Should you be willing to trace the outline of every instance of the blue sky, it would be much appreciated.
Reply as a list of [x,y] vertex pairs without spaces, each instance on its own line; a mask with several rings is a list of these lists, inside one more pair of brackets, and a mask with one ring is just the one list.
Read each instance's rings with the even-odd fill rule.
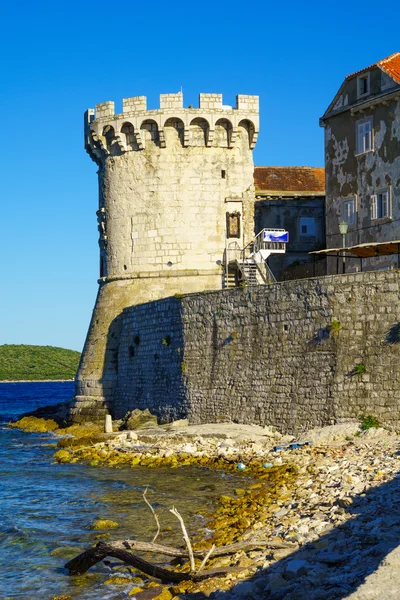
[[147,95],[149,108],[157,108],[159,93],[174,93],[183,88],[185,105],[197,105],[198,92],[223,92],[224,104],[233,104],[237,93],[260,95],[261,131],[254,155],[255,165],[300,165],[323,166],[323,134],[317,123],[345,76],[400,49],[396,2],[386,2],[383,16],[375,3],[354,1],[345,5],[316,2],[238,2],[171,0],[167,2],[75,2],[5,2],[0,7],[1,24],[0,107],[2,116],[0,154],[2,230],[0,240],[2,260],[0,306],[0,343],[50,344],[81,350],[97,292],[98,260],[96,215],[97,203],[96,166],[83,151],[83,112],[97,103],[114,99],[118,112],[124,96]]

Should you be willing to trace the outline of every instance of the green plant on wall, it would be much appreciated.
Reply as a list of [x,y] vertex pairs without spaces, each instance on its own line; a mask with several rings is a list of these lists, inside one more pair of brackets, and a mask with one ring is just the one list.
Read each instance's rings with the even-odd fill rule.
[[182,362],[181,365],[181,369],[182,373],[185,373],[187,368],[187,366],[185,362]]
[[338,334],[342,327],[340,321],[334,318],[330,324],[329,327],[330,332],[331,332],[336,335]]
[[366,430],[372,428],[379,428],[381,425],[377,418],[372,415],[361,415],[360,419],[361,427],[362,430]]
[[232,331],[231,333],[231,337],[233,340],[237,339],[238,335],[238,332],[236,331]]
[[361,375],[365,373],[366,373],[366,365],[362,362],[359,363],[355,365],[353,373],[356,375]]
[[162,339],[162,344],[166,346],[169,346],[171,343],[171,336],[168,335],[166,336]]

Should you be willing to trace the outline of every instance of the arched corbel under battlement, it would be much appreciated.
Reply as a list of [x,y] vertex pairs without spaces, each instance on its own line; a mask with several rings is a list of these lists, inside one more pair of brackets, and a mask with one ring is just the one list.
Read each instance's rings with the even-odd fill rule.
[[152,144],[159,147],[160,145],[159,125],[156,120],[152,119],[146,119],[141,122],[140,128],[140,134],[142,145],[144,148]]
[[210,123],[203,117],[194,117],[190,122],[189,127],[189,141],[188,145],[192,147],[199,146],[208,146],[210,142]]
[[214,136],[213,145],[217,147],[231,148],[232,146],[231,142],[232,136],[233,126],[231,121],[224,117],[216,120],[214,128]]
[[257,139],[258,135],[258,131],[256,131],[255,125],[251,120],[247,119],[242,119],[238,124],[238,129],[237,136],[243,139],[244,131],[247,132],[247,137],[250,149],[254,149]]
[[181,118],[177,117],[168,117],[163,124],[162,130],[164,134],[166,148],[170,145],[176,145],[177,143],[184,147],[185,143],[185,126],[184,122]]
[[129,121],[125,121],[122,125],[120,131],[120,136],[123,146],[124,151],[134,150],[138,150],[138,146],[135,133],[135,128],[133,124]]

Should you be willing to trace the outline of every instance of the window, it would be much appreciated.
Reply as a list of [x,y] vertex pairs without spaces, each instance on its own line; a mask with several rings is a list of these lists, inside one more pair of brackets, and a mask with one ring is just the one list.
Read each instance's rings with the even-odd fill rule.
[[391,216],[390,197],[390,190],[383,190],[371,196],[371,220],[386,218]]
[[301,217],[299,222],[300,232],[300,239],[304,240],[313,241],[316,239],[316,223],[315,218],[307,217]]
[[368,73],[366,74],[358,77],[357,80],[357,97],[359,98],[368,95],[370,91],[370,74]]
[[364,152],[372,151],[372,116],[356,123],[357,147],[357,154],[366,153]]
[[350,227],[356,224],[356,203],[354,198],[349,198],[344,200],[342,210],[342,215],[343,221],[347,223]]
[[233,213],[226,212],[226,218],[227,238],[241,238],[240,225],[240,212],[231,212]]

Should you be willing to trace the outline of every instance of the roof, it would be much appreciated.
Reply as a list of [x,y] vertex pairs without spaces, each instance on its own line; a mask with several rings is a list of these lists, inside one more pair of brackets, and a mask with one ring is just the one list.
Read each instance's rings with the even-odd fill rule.
[[352,254],[361,258],[372,257],[395,254],[400,254],[400,240],[394,240],[396,241],[384,242],[365,243],[349,247],[341,248],[333,248],[311,252],[308,254],[331,255],[336,255],[345,252]]
[[393,54],[367,67],[346,76],[346,79],[350,79],[374,67],[379,67],[384,71],[397,82],[400,83],[400,51]]
[[319,195],[325,195],[325,169],[320,167],[308,167],[304,166],[298,167],[267,167],[255,167],[254,174],[254,180],[257,193],[264,192],[271,192],[276,194],[278,192],[291,192],[298,195],[300,193],[313,193]]

